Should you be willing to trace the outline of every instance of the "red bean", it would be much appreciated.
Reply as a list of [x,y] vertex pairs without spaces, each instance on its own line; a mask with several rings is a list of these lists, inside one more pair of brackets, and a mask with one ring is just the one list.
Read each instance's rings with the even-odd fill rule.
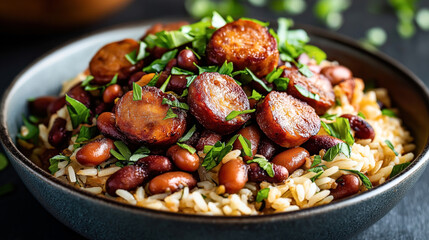
[[301,166],[305,164],[306,159],[310,156],[309,152],[305,149],[301,147],[297,147],[295,148],[289,149],[280,153],[273,158],[272,162],[275,164],[283,166],[287,169],[289,173],[293,173],[296,169],[300,168]]
[[334,198],[335,199],[339,199],[344,198],[350,196],[359,192],[359,178],[352,174],[348,174],[342,176],[336,180],[337,186],[335,189],[331,189],[331,194]]
[[85,145],[77,152],[76,156],[76,160],[81,164],[85,166],[95,166],[107,160],[111,157],[110,150],[114,148],[114,141],[110,139],[106,138],[102,138],[104,139],[98,139]]
[[30,114],[34,115],[38,117],[46,117],[48,113],[48,106],[58,98],[51,96],[45,96],[43,97],[39,97],[32,101],[29,101],[28,103]]
[[66,103],[65,96],[61,96],[63,97],[59,97],[48,105],[48,112],[49,114],[53,114],[57,112],[59,110],[64,107]]
[[175,165],[180,169],[184,171],[194,172],[195,171],[199,168],[200,162],[199,156],[195,153],[192,154],[187,150],[177,145],[174,145],[169,148],[167,152],[167,156],[171,158]]
[[61,118],[57,117],[59,118],[56,118],[53,124],[49,133],[48,140],[49,143],[53,146],[57,148],[59,148],[65,145],[67,140],[67,135],[66,126],[67,122],[65,119]]
[[196,72],[198,69],[194,64],[200,65],[197,58],[193,51],[188,49],[185,49],[181,51],[180,52],[177,57],[178,65],[181,68],[187,70]]
[[366,121],[358,116],[350,114],[344,114],[339,117],[347,118],[348,119],[350,123],[350,127],[355,131],[355,138],[360,139],[369,139],[373,140],[375,136],[375,132],[371,125]]
[[264,136],[260,141],[258,148],[258,154],[263,155],[266,159],[271,160],[276,153],[278,148],[279,148],[275,143],[266,137]]
[[244,186],[248,180],[248,168],[243,161],[237,159],[233,159],[224,164],[220,169],[218,176],[220,185],[224,185],[226,193],[230,193],[230,194],[239,192]]
[[113,103],[115,99],[122,96],[123,94],[123,92],[120,85],[116,84],[113,84],[105,89],[103,93],[103,101],[106,103]]
[[168,172],[158,176],[154,178],[150,181],[148,186],[149,190],[152,194],[158,194],[168,192],[175,192],[187,186],[191,189],[195,187],[197,182],[195,178],[191,174],[184,172]]
[[89,92],[84,90],[80,83],[79,83],[69,90],[67,93],[68,96],[80,102],[89,108],[91,104],[91,100]]
[[180,95],[182,94],[184,89],[185,89],[187,84],[187,79],[185,78],[189,76],[185,75],[171,75],[171,77],[166,89],[168,91],[172,91]]
[[343,141],[337,138],[331,136],[325,135],[314,135],[316,136],[312,136],[309,140],[305,142],[302,146],[304,148],[312,155],[319,154],[320,150],[324,149],[325,151],[334,146],[340,143],[343,143]]
[[251,163],[247,166],[249,166],[248,174],[249,178],[249,182],[259,182],[266,181],[272,183],[279,183],[285,181],[289,175],[288,171],[285,167],[273,163],[272,165],[274,173],[274,177],[270,177],[267,172],[258,165],[258,163]]

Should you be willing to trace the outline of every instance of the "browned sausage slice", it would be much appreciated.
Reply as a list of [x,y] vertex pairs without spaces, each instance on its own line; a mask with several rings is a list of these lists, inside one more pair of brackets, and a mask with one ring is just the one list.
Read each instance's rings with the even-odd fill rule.
[[207,129],[223,135],[231,133],[239,128],[251,117],[250,114],[242,114],[228,121],[225,119],[233,110],[238,111],[249,110],[249,102],[245,93],[241,87],[231,77],[214,72],[212,73],[206,72],[198,76],[190,86],[188,91],[188,102],[191,112],[202,125]]
[[308,140],[312,136],[317,134],[321,125],[320,120],[314,109],[307,104],[283,92],[271,91],[265,98],[263,102],[258,105],[256,117],[257,122],[263,132],[273,141],[283,147],[289,147],[287,148],[298,146]]
[[[295,68],[286,68],[283,74],[284,76],[290,79],[289,84],[287,89],[287,93],[297,98],[306,102],[316,110],[316,113],[320,115],[325,113],[328,109],[334,105],[335,101],[335,97],[331,83],[326,78],[321,75],[317,74],[313,74],[313,76],[308,78],[303,75]],[[317,96],[310,97],[305,95],[306,91],[312,94],[317,94]]]
[[136,65],[132,65],[125,57],[125,55],[139,48],[139,43],[132,39],[126,39],[121,41],[110,43],[102,47],[94,56],[91,60],[89,65],[89,69],[92,76],[94,76],[94,80],[92,80],[92,83],[102,85],[109,83],[116,74],[118,74],[118,80],[126,79],[135,72],[142,67],[142,62],[137,63]]
[[208,130],[203,130],[196,146],[196,150],[199,151],[203,151],[204,147],[204,146],[209,145],[213,146],[216,142],[221,140],[222,138],[222,136],[218,134]]
[[240,69],[249,68],[257,77],[263,77],[269,73],[278,65],[279,55],[277,48],[277,43],[275,39],[266,28],[252,21],[246,20],[238,20],[227,24],[216,31],[212,36],[208,44],[206,51],[208,62],[217,65],[221,65],[226,61],[233,62],[235,68]]
[[178,116],[173,118],[164,119],[170,106],[162,103],[163,97],[173,101],[177,99],[174,96],[164,93],[156,87],[142,87],[142,100],[133,101],[133,93],[131,90],[123,96],[118,102],[116,106],[115,116],[116,118],[116,125],[123,134],[131,141],[137,143],[143,143],[152,146],[161,146],[173,144],[183,135],[186,128],[186,112],[180,109],[174,108],[173,112]]

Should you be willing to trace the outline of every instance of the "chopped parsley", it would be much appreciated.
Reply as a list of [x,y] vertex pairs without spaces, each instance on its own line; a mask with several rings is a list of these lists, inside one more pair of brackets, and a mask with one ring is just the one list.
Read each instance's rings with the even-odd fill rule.
[[340,169],[340,170],[347,171],[351,172],[357,175],[358,175],[358,176],[361,180],[363,184],[367,189],[371,189],[373,187],[371,182],[368,177],[359,171],[355,170]]
[[161,58],[155,60],[149,65],[143,68],[143,71],[147,73],[152,73],[161,72],[165,67],[169,61],[173,59],[176,55],[178,50],[176,49],[174,49],[163,54]]
[[187,150],[192,154],[194,154],[196,151],[196,149],[191,146],[184,143],[177,142],[176,144],[182,148]]
[[387,140],[385,140],[386,145],[393,151],[396,156],[400,155],[399,154],[395,149],[391,141]]
[[300,85],[296,85],[294,86],[302,96],[312,99],[316,100],[320,100],[320,96],[317,94],[313,93],[309,91],[304,87],[303,87]]
[[185,142],[187,141],[192,137],[196,130],[196,125],[193,125],[186,134],[179,139],[178,142]]
[[70,158],[66,156],[59,154],[61,155],[57,155],[49,159],[50,165],[48,169],[50,170],[51,174],[52,174],[56,173],[59,169],[58,168],[58,163],[62,161],[66,161],[70,162]]
[[397,117],[395,113],[395,112],[390,109],[384,108],[386,109],[382,109],[381,111],[382,115],[390,117]]
[[406,163],[398,164],[393,167],[390,175],[390,178],[392,178],[398,174],[406,168],[412,163],[408,162]]
[[248,110],[238,111],[234,110],[229,113],[224,120],[229,121],[240,115],[245,114],[252,113],[256,111],[256,109],[250,109]]
[[138,101],[142,100],[142,87],[136,83],[134,81],[133,84],[133,101]]
[[263,96],[255,90],[253,88],[252,93],[252,95],[247,98],[250,99],[256,99],[254,100],[259,101]]
[[345,143],[340,143],[336,145],[335,146],[328,149],[323,157],[323,160],[328,161],[332,161],[339,153],[343,153],[346,157],[350,157],[351,155],[351,147]]
[[167,111],[166,116],[162,119],[164,120],[172,118],[175,118],[179,116],[173,112],[172,108],[169,108]]
[[81,128],[79,132],[78,136],[75,142],[78,143],[86,142],[87,141],[93,138],[98,135],[98,130],[97,126],[89,127],[85,126],[81,126]]
[[113,149],[110,150],[110,152],[115,158],[119,160],[116,164],[118,166],[122,167],[127,165],[131,165],[135,162],[142,158],[147,157],[150,152],[151,151],[147,148],[143,146],[138,149],[133,153],[132,154],[130,150],[126,145],[126,144],[121,141],[115,141],[114,144],[115,145],[119,152]]
[[275,174],[272,163],[270,162],[265,158],[255,158],[246,162],[248,163],[246,164],[254,163],[258,163],[258,164],[262,169],[266,171],[269,177],[274,177]]
[[256,198],[256,202],[261,202],[265,199],[267,199],[270,191],[270,188],[263,188],[265,189],[260,189],[262,190],[258,191]]
[[87,122],[90,116],[90,111],[85,105],[78,101],[70,97],[66,94],[66,101],[70,104],[67,107],[71,120],[73,128],[75,129],[82,123]]
[[185,110],[189,110],[189,106],[185,103],[183,103],[179,101],[176,99],[173,101],[170,100],[166,98],[163,98],[162,103],[163,105],[166,104],[172,107],[175,107],[180,108]]

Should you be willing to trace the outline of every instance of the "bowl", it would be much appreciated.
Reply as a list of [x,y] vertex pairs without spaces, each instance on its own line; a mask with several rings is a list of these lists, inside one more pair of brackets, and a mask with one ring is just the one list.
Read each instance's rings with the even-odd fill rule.
[[217,216],[190,215],[146,209],[95,196],[60,181],[34,164],[17,149],[15,141],[19,127],[22,123],[22,115],[26,110],[26,102],[28,98],[58,93],[62,82],[73,77],[78,73],[86,69],[93,54],[101,47],[107,43],[125,38],[139,38],[149,26],[158,21],[154,21],[122,26],[83,37],[54,50],[37,60],[18,75],[4,94],[1,104],[0,121],[0,133],[1,141],[13,166],[29,190],[42,205],[57,219],[80,234],[91,239],[133,239],[138,238],[153,239],[166,238],[185,239],[200,236],[206,239],[243,239],[266,238],[303,239],[326,238],[345,238],[362,231],[382,217],[397,204],[420,177],[429,161],[428,150],[429,126],[426,121],[429,117],[429,94],[422,81],[400,64],[380,53],[367,51],[351,40],[326,31],[307,26],[298,26],[308,31],[313,43],[326,51],[330,60],[336,60],[348,67],[359,77],[373,81],[378,85],[388,89],[394,105],[399,108],[404,122],[415,138],[416,148],[415,152],[416,158],[407,169],[385,183],[361,194],[325,205],[292,212],[258,216],[227,217]]

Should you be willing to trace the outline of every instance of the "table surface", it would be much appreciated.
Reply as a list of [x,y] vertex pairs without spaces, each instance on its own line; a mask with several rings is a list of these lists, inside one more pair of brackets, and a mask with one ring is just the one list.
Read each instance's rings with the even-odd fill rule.
[[[148,3],[144,1],[135,1],[122,11],[110,17],[89,26],[65,32],[39,36],[35,35],[22,37],[0,32],[0,70],[1,76],[0,81],[1,87],[0,92],[1,94],[15,76],[26,66],[47,51],[74,38],[100,29],[118,24],[162,17],[177,18],[187,17],[182,1],[168,0],[159,0]],[[15,187],[14,192],[0,198],[1,214],[0,220],[1,238],[10,239],[25,239],[31,236],[36,239],[58,239],[58,235],[63,239],[84,239],[51,216],[36,200],[28,191],[19,178],[13,168],[9,167],[0,173],[0,184],[13,183]],[[366,11],[372,1],[354,1],[352,7],[345,12],[345,21],[343,27],[337,32],[355,39],[361,39],[369,27],[382,26],[388,33],[387,43],[380,50],[389,55],[409,68],[429,86],[429,33],[418,30],[415,36],[407,40],[401,39],[396,32],[396,17],[387,7],[378,15],[371,14]],[[384,217],[365,231],[357,235],[352,239],[426,239],[429,234],[429,204],[429,169],[427,169],[421,178],[402,201]],[[274,21],[280,14],[274,14],[265,9],[256,8],[250,10],[247,15],[253,17]],[[312,15],[308,9],[304,14],[294,17],[296,22],[321,26]],[[428,7],[428,0],[422,4]]]

